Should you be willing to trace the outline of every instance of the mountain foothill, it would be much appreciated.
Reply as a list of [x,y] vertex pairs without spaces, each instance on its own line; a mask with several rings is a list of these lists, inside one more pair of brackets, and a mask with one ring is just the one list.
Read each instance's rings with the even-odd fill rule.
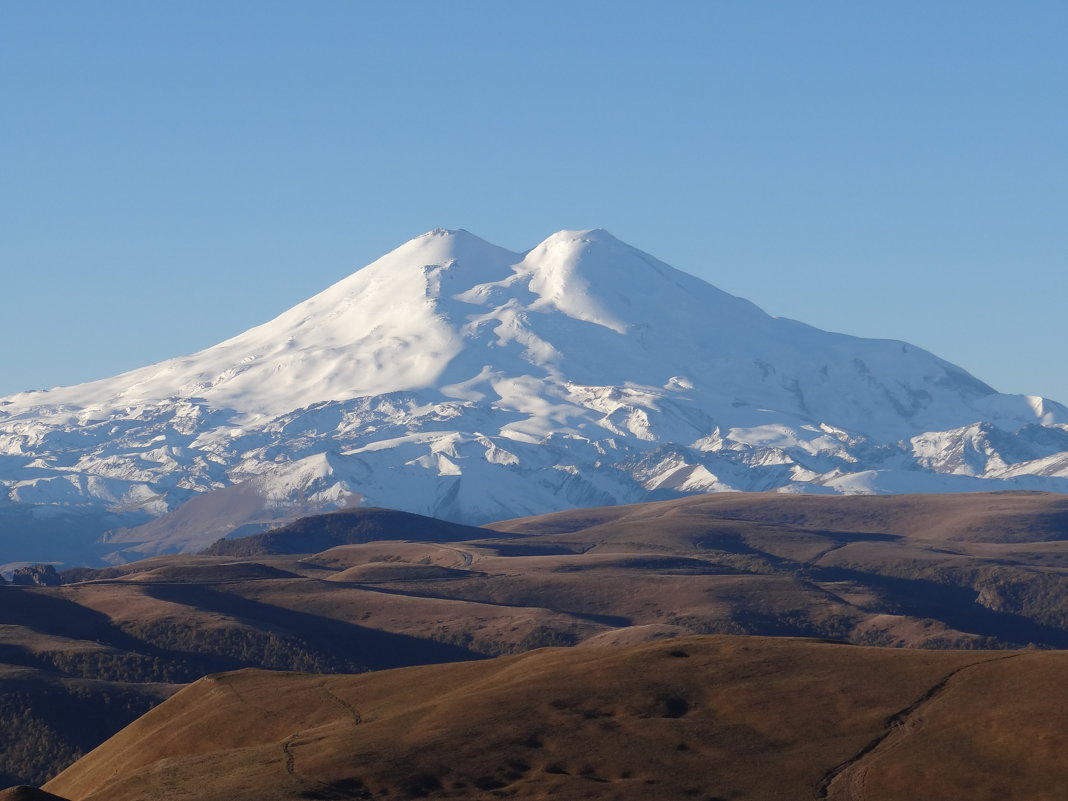
[[[884,798],[905,798],[919,786],[927,798],[958,798],[955,782],[968,771],[958,737],[983,754],[999,753],[972,781],[997,779],[1003,798],[1037,798],[1061,779],[1055,761],[1023,746],[1022,737],[1061,743],[1068,733],[1062,717],[1040,712],[1066,695],[1058,679],[1068,633],[1068,497],[1026,493],[834,497],[726,492],[653,503],[575,510],[469,527],[384,509],[349,509],[312,516],[266,534],[218,542],[201,555],[169,554],[113,567],[64,570],[61,586],[3,586],[3,715],[6,728],[22,734],[0,749],[0,776],[7,784],[38,784],[63,799],[165,799],[196,785],[198,798],[557,798],[735,798],[852,798],[856,782],[878,783]],[[1025,765],[1028,781],[1007,781]]]

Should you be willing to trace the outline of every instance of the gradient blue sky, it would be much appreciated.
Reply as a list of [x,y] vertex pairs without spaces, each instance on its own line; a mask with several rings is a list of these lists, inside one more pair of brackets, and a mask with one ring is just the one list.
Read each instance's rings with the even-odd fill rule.
[[769,311],[831,330],[910,341],[964,367],[1001,391],[1043,394],[1068,403],[1068,318],[1068,2],[604,2],[588,0],[394,2],[227,0],[160,2],[0,2],[0,394],[85,381],[200,349],[274,316],[413,236],[435,227],[462,227],[513,250],[525,250],[561,228],[606,227],[618,237]]

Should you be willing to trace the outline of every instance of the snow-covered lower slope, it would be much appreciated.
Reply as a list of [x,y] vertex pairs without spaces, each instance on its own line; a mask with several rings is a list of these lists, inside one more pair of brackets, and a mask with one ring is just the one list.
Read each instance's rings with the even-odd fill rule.
[[463,231],[436,231],[418,237],[273,320],[198,353],[96,382],[0,398],[0,561],[4,560],[4,520],[29,521],[43,509],[79,510],[118,523],[99,549],[145,551],[201,548],[218,537],[320,509],[365,502],[474,523],[565,508],[724,490],[835,492],[949,491],[1004,488],[1068,491],[1068,409],[1047,399],[1000,394],[959,368],[905,342],[854,338],[774,317],[599,231],[562,231],[524,254],[508,252]]

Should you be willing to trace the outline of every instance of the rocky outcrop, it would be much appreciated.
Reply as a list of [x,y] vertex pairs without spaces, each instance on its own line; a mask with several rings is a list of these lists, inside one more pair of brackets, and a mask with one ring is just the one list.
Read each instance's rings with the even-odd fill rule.
[[15,585],[30,586],[58,586],[63,582],[52,564],[36,564],[16,569],[13,574],[11,583]]

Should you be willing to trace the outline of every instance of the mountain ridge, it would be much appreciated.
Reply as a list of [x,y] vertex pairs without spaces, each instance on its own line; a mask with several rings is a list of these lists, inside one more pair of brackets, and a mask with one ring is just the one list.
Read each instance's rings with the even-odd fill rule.
[[[363,503],[475,523],[578,506],[604,505],[722,490],[768,490],[845,493],[1022,489],[1068,492],[1068,408],[1047,399],[998,393],[968,372],[908,343],[831,333],[777,317],[627,245],[602,229],[558,232],[524,253],[509,252],[462,230],[437,229],[414,239],[269,321],[202,351],[94,382],[0,398],[0,521],[53,519],[59,510],[93,512],[92,539],[105,533],[104,512],[114,532],[85,550],[115,560],[166,550],[198,550],[220,537],[316,511]],[[185,532],[181,509],[218,491],[246,499],[200,532]],[[0,559],[53,559],[43,541],[40,554],[0,553]]]

